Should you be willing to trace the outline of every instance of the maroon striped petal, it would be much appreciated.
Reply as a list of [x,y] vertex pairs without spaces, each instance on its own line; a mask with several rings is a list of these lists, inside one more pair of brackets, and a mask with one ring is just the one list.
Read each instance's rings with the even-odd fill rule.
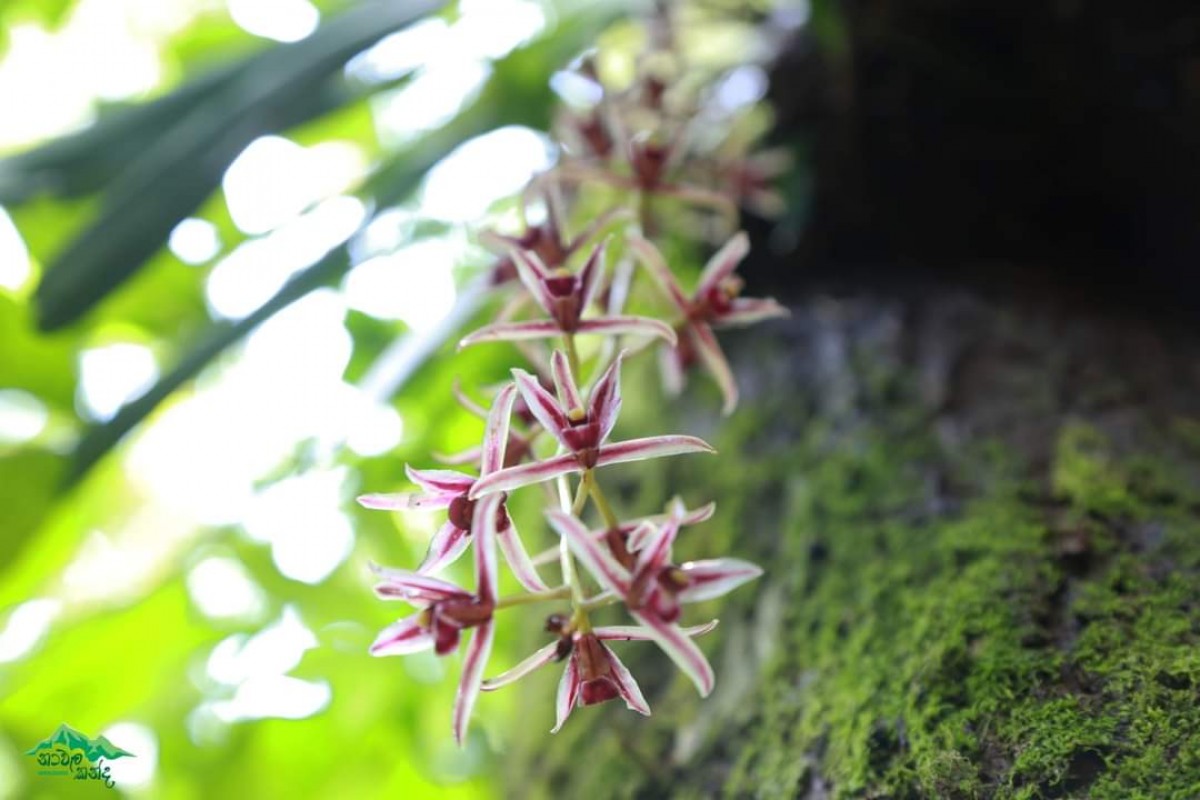
[[375,510],[426,510],[446,508],[458,494],[435,493],[431,494],[419,493],[391,493],[387,494],[366,494],[356,498],[358,503],[364,507]]
[[486,679],[481,684],[482,691],[493,691],[518,680],[546,665],[555,661],[557,657],[559,642],[554,641],[540,649],[510,669],[492,678]]
[[621,351],[617,356],[592,389],[588,414],[590,420],[598,423],[600,431],[598,441],[602,442],[606,440],[615,424],[622,402],[620,391],[620,371],[625,351]]
[[479,479],[471,490],[468,497],[475,499],[491,493],[512,491],[517,488],[550,480],[572,472],[580,472],[582,468],[574,454],[569,453],[540,461],[527,463],[499,470]]
[[581,312],[590,306],[604,268],[607,248],[607,239],[597,244],[593,249],[579,275],[580,287],[580,301],[579,308]]
[[503,341],[523,341],[559,337],[563,331],[555,322],[548,320],[529,320],[514,322],[500,322],[484,326],[459,340],[458,348],[462,349],[479,343]]
[[[648,641],[654,638],[653,634],[649,629],[642,626],[604,626],[595,628],[591,631],[599,640],[628,641]],[[681,628],[682,632],[688,636],[693,637],[699,636],[712,631],[718,626],[718,620],[714,619],[706,624]]]
[[702,697],[709,696],[715,684],[715,676],[711,666],[704,655],[679,626],[665,622],[653,615],[631,610],[632,615],[644,626],[649,629],[652,640],[660,647],[693,682]]
[[551,357],[551,370],[553,379],[562,407],[569,410],[578,409],[583,410],[584,406],[574,377],[571,372],[567,357],[561,350],[555,350]]
[[696,292],[696,297],[704,297],[717,288],[720,283],[735,271],[738,265],[748,253],[750,248],[748,236],[744,231],[738,231],[711,257],[701,275]]
[[633,675],[614,652],[605,647],[609,657],[609,664],[612,671],[611,678],[616,684],[619,693],[629,709],[645,716],[651,716],[651,710],[642,693]]
[[677,343],[677,335],[671,327],[659,320],[645,317],[622,315],[600,317],[583,320],[575,327],[575,333],[583,334],[618,335],[643,335],[661,338],[673,345]]
[[678,350],[673,347],[659,347],[658,352],[658,360],[660,372],[664,389],[669,395],[676,396],[682,392],[686,381],[684,368]]
[[470,537],[468,532],[447,521],[434,536],[424,559],[416,571],[422,574],[437,572],[441,570],[458,559],[468,546]]
[[497,519],[503,499],[501,494],[490,494],[475,504],[472,528],[475,538],[476,595],[481,602],[495,603],[497,598],[497,566],[496,553]]
[[536,592],[547,592],[550,588],[541,579],[536,568],[526,550],[515,526],[510,517],[508,526],[497,533],[497,540],[500,550],[517,580],[527,591]]
[[750,562],[733,558],[718,558],[684,563],[679,567],[689,579],[688,585],[676,595],[681,602],[696,602],[721,596],[743,584],[760,576],[763,572],[762,568]]
[[658,249],[651,242],[637,234],[630,234],[629,239],[629,246],[637,258],[648,270],[652,278],[666,294],[679,311],[686,315],[690,309],[690,300],[683,294],[673,273]]
[[681,497],[675,495],[669,503],[669,515],[678,518],[681,526],[689,526],[706,521],[712,517],[715,512],[716,502],[710,502],[691,511],[687,509]]
[[678,519],[672,518],[656,528],[654,533],[646,537],[640,544],[635,570],[638,574],[648,571],[656,571],[666,565],[670,560],[671,549],[679,529]]
[[596,466],[601,466],[690,453],[716,453],[715,449],[702,440],[696,437],[681,435],[664,435],[629,440],[603,445],[599,450]]
[[549,276],[549,272],[536,254],[517,248],[512,248],[509,252],[521,280],[531,295],[546,314],[553,316],[554,299],[547,287],[545,281]]
[[442,600],[471,598],[471,594],[452,583],[407,570],[401,570],[385,567],[373,563],[368,566],[381,578],[381,582],[374,588],[378,595],[386,599],[402,599],[424,604],[429,604]]
[[657,524],[648,519],[641,522],[630,532],[625,544],[628,551],[634,553],[641,551],[649,544],[657,540],[661,534],[661,523]]
[[465,493],[474,482],[475,478],[458,471],[448,470],[418,470],[406,465],[405,470],[409,480],[431,493],[443,493],[451,495],[451,500],[455,496]]
[[551,733],[557,733],[562,727],[577,703],[581,687],[578,667],[574,658],[570,658],[568,662],[559,683],[556,700],[556,725],[551,729]]
[[607,304],[605,308],[606,316],[617,316],[621,314],[629,295],[633,280],[635,267],[632,258],[622,258],[617,263],[607,289]]
[[732,302],[729,310],[721,313],[712,323],[720,327],[730,327],[750,325],[768,319],[790,316],[790,311],[772,298],[736,298]]
[[691,324],[688,329],[692,337],[693,343],[705,366],[716,381],[724,398],[722,413],[727,416],[735,410],[738,400],[738,388],[730,367],[716,338],[707,324],[697,322]]
[[491,651],[494,635],[494,623],[490,620],[475,628],[467,649],[453,711],[453,729],[456,742],[461,746],[464,741],[470,717],[481,687],[483,673]]
[[593,538],[585,526],[577,518],[556,509],[547,509],[546,515],[552,526],[566,541],[571,550],[587,570],[604,588],[613,590],[624,598],[630,591],[631,578],[627,569],[616,560],[607,546]]
[[384,629],[371,644],[369,651],[372,656],[403,655],[418,652],[432,648],[434,641],[430,632],[418,623],[418,615],[414,615],[402,619]]
[[516,396],[516,384],[509,383],[502,388],[495,398],[486,422],[481,457],[480,474],[484,475],[494,472],[502,467],[509,434],[512,410]]
[[432,456],[435,460],[447,465],[454,466],[468,464],[477,464],[481,462],[482,454],[482,447],[475,447],[455,453],[449,454],[433,452]]
[[561,441],[564,431],[571,426],[566,414],[554,396],[544,389],[535,376],[520,369],[513,369],[512,373],[519,391],[530,411],[543,427]]

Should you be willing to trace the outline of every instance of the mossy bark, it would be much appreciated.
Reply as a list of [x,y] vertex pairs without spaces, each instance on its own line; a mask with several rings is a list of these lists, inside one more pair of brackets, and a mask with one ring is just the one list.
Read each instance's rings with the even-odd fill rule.
[[[763,580],[690,615],[720,614],[723,625],[703,643],[718,672],[718,690],[704,702],[651,646],[622,649],[656,712],[646,721],[613,704],[579,712],[555,738],[534,725],[504,761],[512,790],[526,797],[638,797],[1200,798],[1200,372],[1196,339],[1076,311],[932,290],[915,299],[866,297],[800,303],[790,321],[729,341],[746,397],[733,421],[715,426],[699,397],[669,411],[671,429],[708,427],[720,456],[677,460],[618,490],[644,510],[680,488],[689,502],[717,499],[716,519],[683,535],[681,557],[726,553],[757,560],[768,569]],[[526,686],[531,708],[545,707],[545,682]]]

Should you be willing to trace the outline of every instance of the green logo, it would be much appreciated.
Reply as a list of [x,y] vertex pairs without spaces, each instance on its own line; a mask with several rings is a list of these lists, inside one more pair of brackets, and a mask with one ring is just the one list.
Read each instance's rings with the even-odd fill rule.
[[76,780],[102,780],[107,788],[113,788],[114,782],[110,776],[110,767],[104,762],[127,756],[134,757],[131,753],[113,744],[103,736],[93,739],[64,723],[50,736],[25,753],[28,757],[35,757],[39,766],[38,775],[56,777],[72,777]]

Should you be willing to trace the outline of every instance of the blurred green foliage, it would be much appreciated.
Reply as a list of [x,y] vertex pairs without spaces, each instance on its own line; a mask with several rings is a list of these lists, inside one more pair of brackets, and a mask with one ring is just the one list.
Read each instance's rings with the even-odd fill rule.
[[[226,167],[254,138],[282,133],[304,146],[333,140],[353,142],[368,161],[364,178],[351,190],[369,212],[363,227],[392,208],[414,214],[413,196],[428,171],[461,143],[506,124],[548,128],[552,106],[548,78],[590,43],[617,5],[544,4],[546,24],[534,38],[490,63],[485,85],[445,124],[395,143],[380,137],[374,107],[411,80],[411,73],[371,84],[349,76],[345,63],[384,36],[432,14],[454,24],[459,12],[452,2],[317,2],[323,21],[314,34],[294,44],[274,44],[242,31],[222,8],[194,12],[189,23],[158,41],[162,84],[140,103],[98,102],[94,124],[0,160],[0,206],[11,216],[30,254],[31,278],[14,289],[0,288],[0,392],[36,401],[46,414],[35,436],[0,441],[0,798],[85,795],[97,787],[38,776],[24,752],[65,722],[93,737],[118,721],[145,726],[157,744],[150,783],[117,785],[133,797],[489,797],[487,747],[478,728],[463,752],[454,748],[448,730],[456,663],[365,658],[366,645],[396,614],[366,590],[366,561],[411,565],[424,548],[387,515],[364,513],[350,500],[358,482],[382,491],[398,487],[402,461],[471,446],[482,425],[444,403],[455,376],[472,371],[483,385],[503,372],[487,351],[429,359],[452,350],[443,331],[430,335],[400,397],[391,400],[406,424],[400,448],[373,458],[303,440],[263,485],[317,470],[352,469],[341,502],[357,537],[351,556],[324,579],[311,584],[283,576],[268,544],[250,539],[240,525],[205,526],[171,512],[130,469],[128,434],[135,440],[200,386],[216,383],[235,365],[238,344],[254,328],[317,288],[336,287],[355,261],[352,244],[338,246],[303,271],[241,321],[217,320],[206,305],[204,287],[213,259],[198,268],[184,264],[165,247],[168,235],[183,218],[198,217],[214,224],[225,256],[247,240],[228,215],[219,186]],[[211,710],[239,692],[237,681],[214,679],[212,660],[257,642],[278,674],[328,687],[332,699],[305,718],[223,721]],[[146,346],[162,369],[158,382],[107,420],[91,420],[80,402],[80,355],[89,348],[124,341]],[[238,564],[261,601],[254,612],[223,617],[203,613],[191,581],[199,564]],[[403,324],[352,311],[344,319],[354,346],[344,379],[358,382],[398,338],[414,335]],[[17,25],[55,30],[70,23],[81,2],[9,0],[0,6],[0,65]],[[313,635],[312,645],[291,657],[269,635],[294,614]],[[78,576],[112,564],[111,576],[98,587]],[[415,225],[409,238],[444,233],[444,227]],[[511,660],[512,642],[500,638],[496,657]],[[459,314],[471,314],[474,295],[463,293]],[[505,698],[487,698],[484,708],[504,709]]]

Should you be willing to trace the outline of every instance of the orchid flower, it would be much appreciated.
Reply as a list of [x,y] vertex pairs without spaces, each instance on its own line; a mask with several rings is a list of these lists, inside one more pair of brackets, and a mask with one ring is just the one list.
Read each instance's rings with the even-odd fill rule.
[[478,504],[474,511],[473,527],[477,532],[475,547],[476,590],[473,594],[451,583],[417,573],[372,565],[373,570],[383,579],[376,587],[376,594],[385,599],[402,599],[417,607],[419,612],[400,620],[383,630],[370,647],[371,654],[378,656],[409,654],[431,648],[440,656],[457,650],[462,631],[471,627],[475,629],[467,649],[453,714],[453,727],[456,740],[462,743],[473,706],[480,690],[483,672],[490,653],[494,634],[493,615],[497,601],[497,584],[495,546],[497,531],[496,521],[501,511],[502,497],[494,494]]
[[[370,494],[359,497],[358,502],[367,508],[386,510],[447,508],[449,517],[431,541],[427,555],[416,571],[422,574],[437,572],[456,560],[468,547],[473,529],[477,498],[470,494],[480,480],[499,471],[504,463],[512,410],[516,395],[516,385],[509,383],[499,392],[488,415],[481,454],[480,479],[454,470],[418,470],[406,465],[406,473],[411,481],[425,490],[417,493]],[[548,589],[530,559],[507,511],[503,496],[493,522],[501,551],[521,585],[531,591],[541,592]]]
[[501,469],[483,476],[469,489],[468,498],[473,499],[491,492],[509,491],[518,487],[550,480],[562,475],[614,464],[685,453],[715,452],[711,446],[696,437],[677,435],[657,436],[604,444],[614,425],[621,405],[619,374],[622,356],[618,356],[593,387],[586,410],[566,358],[560,350],[552,355],[552,370],[561,401],[544,389],[532,375],[520,369],[512,370],[518,390],[541,425],[557,439],[568,452],[544,460]]
[[[551,733],[559,731],[575,707],[599,704],[620,697],[629,709],[649,717],[651,711],[634,677],[613,651],[603,642],[617,640],[650,640],[654,635],[646,629],[636,626],[596,627],[589,632],[562,630],[559,639],[543,647],[511,669],[482,683],[482,691],[493,691],[524,677],[549,663],[569,659],[559,684],[556,707],[556,723]],[[699,636],[716,628],[717,620],[707,624],[682,630],[688,636]]]
[[715,681],[712,669],[704,655],[676,624],[680,614],[680,604],[715,598],[762,574],[761,567],[739,559],[724,558],[690,562],[678,566],[670,563],[670,550],[679,527],[679,519],[674,517],[661,526],[642,524],[630,537],[630,548],[639,552],[632,571],[620,563],[603,543],[597,541],[577,518],[555,509],[546,512],[551,525],[566,541],[572,552],[601,585],[621,598],[634,618],[649,631],[649,635],[695,684],[703,697],[710,693]]
[[[646,522],[661,524],[672,516],[678,518],[680,526],[690,526],[709,520],[715,512],[716,504],[711,502],[694,510],[689,510],[685,507],[681,498],[675,496],[669,504],[667,513],[637,518],[624,522],[614,529],[608,528],[590,531],[590,535],[599,542],[606,543],[616,558],[628,568],[632,567],[634,561],[629,547],[630,535]],[[559,548],[554,547],[533,556],[532,561],[536,566],[556,562],[560,557]]]
[[715,210],[732,228],[737,218],[737,205],[727,194],[696,185],[670,180],[669,176],[684,154],[682,131],[671,141],[663,141],[662,137],[646,132],[631,135],[623,131],[619,116],[614,115],[608,122],[608,127],[614,129],[613,137],[624,143],[624,160],[629,174],[619,172],[608,166],[597,166],[581,161],[567,161],[559,165],[559,176],[579,182],[590,180],[605,183],[616,188],[657,197],[672,197],[690,205]]
[[774,317],[788,316],[788,310],[772,299],[738,298],[743,283],[734,273],[738,264],[749,251],[749,242],[745,232],[738,232],[707,262],[694,295],[690,298],[685,295],[658,249],[646,239],[633,233],[630,237],[630,247],[676,307],[683,318],[680,324],[683,334],[673,352],[673,363],[667,362],[667,382],[669,387],[681,383],[679,377],[669,373],[674,369],[683,370],[699,358],[718,383],[724,397],[723,413],[729,415],[737,405],[738,391],[730,366],[713,332],[713,327],[743,326]]
[[596,218],[573,238],[566,237],[561,197],[557,187],[535,182],[529,188],[540,188],[545,210],[545,219],[542,223],[526,224],[524,233],[518,235],[504,234],[493,231],[481,231],[479,241],[502,258],[492,269],[492,283],[499,284],[517,278],[518,274],[511,251],[531,252],[537,255],[543,264],[552,269],[564,266],[571,257],[604,228],[628,214],[627,210],[617,207],[610,209]]
[[[506,441],[502,448],[503,455],[501,466],[507,467],[519,463],[531,452],[534,441],[540,429],[523,433],[516,430],[510,420]],[[480,445],[457,453],[447,454],[435,452],[432,455],[434,459],[446,465],[453,466],[482,462],[484,447]],[[452,389],[456,400],[467,412],[487,422],[490,415],[489,411],[481,407],[464,392],[456,379]],[[514,404],[513,411],[521,418],[534,419],[526,410],[523,414],[524,402],[518,398],[519,402]]]
[[661,321],[643,317],[620,315],[583,319],[582,315],[592,303],[604,265],[606,248],[603,242],[595,247],[578,274],[572,274],[563,269],[549,269],[536,253],[513,249],[511,253],[520,277],[533,298],[550,319],[542,320],[503,321],[490,324],[464,337],[459,344],[460,348],[483,342],[553,338],[566,334],[586,333],[611,335],[636,334],[661,337],[673,344],[676,340],[675,332]]

